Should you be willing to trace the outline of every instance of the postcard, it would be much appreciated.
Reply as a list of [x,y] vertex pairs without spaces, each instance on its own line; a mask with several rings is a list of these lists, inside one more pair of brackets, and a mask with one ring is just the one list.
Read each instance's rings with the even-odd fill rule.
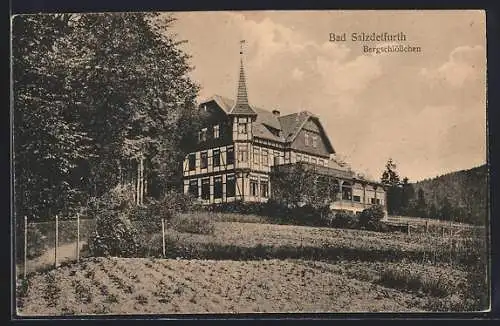
[[94,316],[209,314],[417,312],[478,312],[490,310],[489,253],[489,203],[486,104],[486,51],[485,12],[477,10],[326,10],[318,11],[232,11],[20,14],[12,17],[12,74],[13,204],[12,229],[15,317]]

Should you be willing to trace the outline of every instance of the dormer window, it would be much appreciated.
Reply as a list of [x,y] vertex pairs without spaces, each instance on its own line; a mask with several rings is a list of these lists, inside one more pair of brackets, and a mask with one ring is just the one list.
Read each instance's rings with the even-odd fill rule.
[[220,136],[220,129],[219,125],[215,125],[213,128],[213,135],[214,139],[218,139]]
[[305,145],[308,146],[309,146],[310,141],[309,140],[309,134],[307,133],[306,132],[304,136],[305,138]]

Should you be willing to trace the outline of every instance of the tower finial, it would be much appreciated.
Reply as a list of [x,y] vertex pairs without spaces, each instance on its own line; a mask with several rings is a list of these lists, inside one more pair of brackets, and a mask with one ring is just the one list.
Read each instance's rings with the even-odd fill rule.
[[240,54],[242,57],[243,53],[243,46],[246,42],[244,39],[242,40],[240,40]]
[[243,44],[247,41],[243,40],[240,40],[240,64],[238,85],[235,104],[231,111],[232,114],[252,115],[256,115],[255,111],[251,108],[248,102],[248,96],[247,92],[246,79],[244,70],[243,57]]

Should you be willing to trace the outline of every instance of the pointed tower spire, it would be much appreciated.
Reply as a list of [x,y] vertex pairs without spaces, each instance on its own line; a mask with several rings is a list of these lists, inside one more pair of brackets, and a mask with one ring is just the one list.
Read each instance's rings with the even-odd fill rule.
[[236,101],[230,113],[234,115],[256,115],[255,111],[250,107],[248,100],[248,96],[246,83],[246,79],[244,70],[243,57],[243,45],[245,42],[245,40],[240,40],[240,64],[238,85],[236,99]]

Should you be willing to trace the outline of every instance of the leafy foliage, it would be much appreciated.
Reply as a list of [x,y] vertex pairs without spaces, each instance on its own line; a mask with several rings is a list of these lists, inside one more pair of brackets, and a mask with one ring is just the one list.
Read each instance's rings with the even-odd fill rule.
[[403,215],[424,217],[445,220],[450,220],[475,224],[485,224],[487,215],[488,185],[488,170],[486,165],[468,170],[458,171],[434,178],[412,183],[406,177],[401,180],[396,170],[396,166],[390,158],[381,177],[381,182],[387,186],[387,208],[390,215]]
[[357,228],[358,226],[359,220],[357,215],[344,211],[340,211],[336,213],[335,212],[334,218],[330,221],[332,227],[341,228]]
[[140,247],[138,240],[137,233],[129,218],[133,207],[133,200],[132,196],[133,190],[128,187],[117,186],[100,199],[99,208],[92,212],[96,221],[94,229],[88,241],[89,252],[94,256],[109,256],[132,257],[136,255]]
[[359,222],[360,226],[364,227],[369,230],[381,230],[382,226],[381,222],[385,215],[383,207],[379,205],[374,205],[362,211],[359,216]]
[[484,165],[472,169],[459,171],[414,183],[413,186],[417,190],[418,196],[416,200],[420,205],[424,217],[436,218],[483,225],[487,223],[488,195],[488,167]]
[[151,189],[159,196],[164,188],[175,186],[180,179],[183,152],[181,145],[194,135],[192,126],[196,120],[195,101],[198,87],[189,79],[189,58],[179,47],[181,43],[175,40],[169,29],[174,20],[171,16],[152,13],[106,13],[102,14],[68,14],[16,16],[13,21],[14,128],[16,212],[19,216],[50,217],[61,211],[84,205],[88,199],[101,196],[120,182],[119,169],[125,161],[133,160],[142,154],[146,157],[152,177]]
[[270,178],[273,185],[271,197],[276,201],[290,207],[297,207],[307,205],[317,208],[327,206],[339,191],[337,183],[330,177],[316,173],[314,169],[302,163],[297,163],[289,165],[274,167],[271,172]]

